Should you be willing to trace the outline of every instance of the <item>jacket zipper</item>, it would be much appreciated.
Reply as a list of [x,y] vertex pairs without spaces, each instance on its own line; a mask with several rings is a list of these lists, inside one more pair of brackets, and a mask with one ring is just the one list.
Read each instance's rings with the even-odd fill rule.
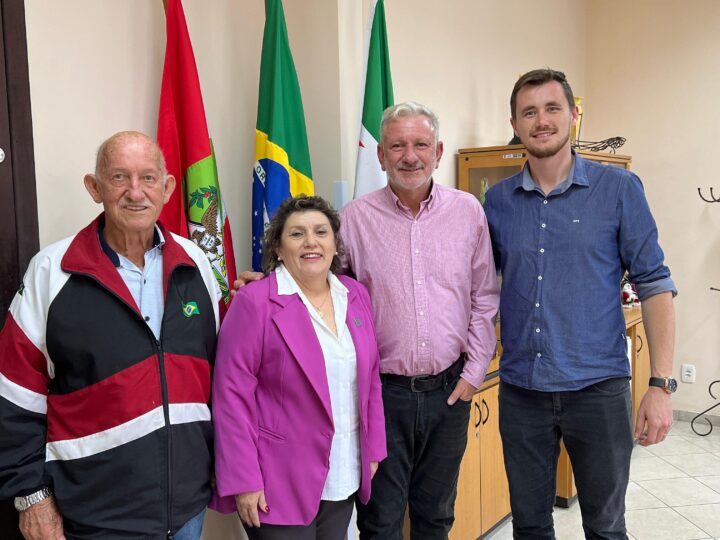
[[172,464],[172,446],[171,427],[169,415],[169,400],[163,350],[161,341],[155,340],[155,344],[160,372],[161,392],[162,396],[163,412],[166,429],[166,440],[167,456],[166,460],[167,470],[167,536],[168,540],[172,540]]
[[[167,540],[173,540],[172,527],[172,465],[171,460],[172,456],[171,427],[169,415],[169,400],[164,360],[164,355],[162,347],[162,331],[163,325],[161,321],[160,341],[158,340],[142,316],[132,306],[116,295],[114,291],[105,285],[100,279],[93,275],[80,272],[74,272],[75,275],[81,275],[93,280],[101,287],[106,290],[119,301],[124,304],[138,317],[147,330],[155,348],[159,366],[161,387],[161,394],[166,431],[167,447],[167,498],[166,502],[167,520]],[[169,287],[173,274],[178,265],[169,271],[167,281]],[[165,306],[163,306],[163,322],[164,320],[164,310]]]

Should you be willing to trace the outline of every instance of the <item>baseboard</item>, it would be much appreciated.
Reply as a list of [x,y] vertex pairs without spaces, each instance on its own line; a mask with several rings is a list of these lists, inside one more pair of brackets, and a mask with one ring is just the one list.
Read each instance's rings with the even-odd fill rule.
[[[673,418],[674,420],[690,422],[696,417],[698,413],[694,412],[678,410],[673,410]],[[706,414],[702,417],[705,418],[715,427],[720,427],[720,415]],[[720,407],[713,410],[713,412],[720,412]],[[702,419],[698,419],[698,421],[703,421]]]

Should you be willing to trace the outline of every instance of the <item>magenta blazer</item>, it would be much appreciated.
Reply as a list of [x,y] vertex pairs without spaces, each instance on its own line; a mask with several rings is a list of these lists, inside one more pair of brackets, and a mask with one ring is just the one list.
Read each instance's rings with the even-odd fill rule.
[[[269,513],[259,512],[261,522],[278,525],[307,525],[316,517],[329,467],[330,448],[334,431],[324,357],[307,309],[298,295],[278,295],[276,278],[274,273],[265,278],[242,287],[232,302],[220,330],[212,390],[212,411],[215,435],[215,458],[216,492],[209,507],[224,513],[235,512],[234,494],[264,490]],[[371,485],[370,462],[383,460],[387,454],[379,368],[379,356],[374,327],[372,306],[367,290],[356,281],[344,276],[337,276],[349,291],[346,322],[356,348],[360,430],[361,478],[359,497],[364,504],[369,499]]]

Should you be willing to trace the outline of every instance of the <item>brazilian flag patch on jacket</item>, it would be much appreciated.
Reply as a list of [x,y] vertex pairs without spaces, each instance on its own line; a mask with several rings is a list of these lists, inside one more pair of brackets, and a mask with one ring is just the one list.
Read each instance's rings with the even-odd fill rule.
[[200,315],[200,312],[197,303],[193,301],[183,304],[182,312],[185,317],[189,318],[195,315]]

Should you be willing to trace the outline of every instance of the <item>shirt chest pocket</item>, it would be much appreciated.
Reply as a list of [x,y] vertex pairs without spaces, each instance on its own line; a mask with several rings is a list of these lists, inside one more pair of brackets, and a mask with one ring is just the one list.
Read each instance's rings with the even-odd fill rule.
[[459,239],[450,239],[425,248],[426,256],[423,257],[421,253],[417,254],[418,258],[414,261],[435,284],[447,287],[456,287],[469,283],[472,269],[471,264],[474,246],[470,246],[470,242]]
[[586,257],[593,259],[606,256],[617,257],[617,224],[612,220],[606,219],[601,216],[590,216],[579,212],[555,216],[546,228],[547,241],[543,242],[541,237],[539,249],[559,257],[566,258],[568,263],[572,264],[574,260],[582,260]]

